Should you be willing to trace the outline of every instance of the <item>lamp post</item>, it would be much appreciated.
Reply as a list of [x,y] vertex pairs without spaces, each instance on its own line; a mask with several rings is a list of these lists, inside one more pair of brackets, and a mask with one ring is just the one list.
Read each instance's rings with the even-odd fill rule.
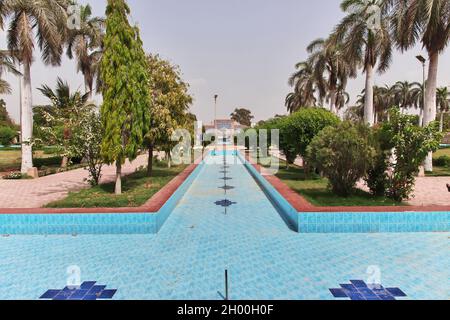
[[[423,127],[424,122],[423,121],[423,113],[426,106],[426,98],[425,94],[426,90],[426,61],[428,60],[421,55],[419,55],[415,58],[422,64],[423,72],[422,86],[423,90],[422,94],[423,96],[423,106],[421,110],[420,111],[421,115],[419,118],[419,125]],[[419,177],[425,177],[425,167],[423,164],[419,169]]]
[[215,107],[214,111],[215,109],[214,114],[214,123],[216,130],[217,128],[216,122],[217,118],[217,104],[218,96],[216,93],[214,96]]
[[[426,91],[426,61],[428,60],[421,55],[419,55],[415,58],[422,64],[423,72],[423,77],[422,86],[423,90],[422,94],[423,102],[422,101],[423,105],[421,112],[422,115],[425,107],[426,101],[425,93]],[[420,120],[420,126],[423,126],[423,118],[421,115]]]

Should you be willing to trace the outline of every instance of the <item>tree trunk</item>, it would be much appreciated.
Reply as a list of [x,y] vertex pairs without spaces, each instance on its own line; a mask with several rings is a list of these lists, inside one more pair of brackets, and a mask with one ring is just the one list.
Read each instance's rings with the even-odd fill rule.
[[147,175],[148,177],[152,177],[153,171],[153,154],[154,148],[153,144],[149,144],[148,147],[148,160]]
[[373,98],[373,91],[374,73],[373,66],[369,63],[366,67],[366,74],[365,95],[364,117],[365,122],[371,126],[374,124],[374,119]]
[[[424,126],[428,125],[431,122],[436,120],[436,110],[437,106],[436,99],[437,81],[439,58],[439,52],[429,52],[429,60],[430,58],[429,66],[429,70],[428,77],[425,94],[426,99],[424,111]],[[433,172],[433,164],[432,162],[433,154],[434,153],[430,152],[425,161],[424,165],[426,172]]]
[[121,195],[122,193],[121,172],[122,174],[122,165],[120,160],[117,160],[116,163],[116,175],[115,190],[115,194],[117,195]]
[[424,119],[423,108],[420,108],[419,121],[419,126],[423,127],[424,121]]
[[440,115],[440,132],[442,133],[444,130],[444,112],[441,112]]
[[23,78],[21,82],[21,131],[22,148],[21,155],[22,155],[21,172],[25,174],[33,167],[32,152],[32,147],[31,143],[33,127],[32,95],[31,78],[31,67],[29,63],[25,62],[23,66]]
[[336,114],[336,89],[334,88],[330,88],[330,111],[335,114]]

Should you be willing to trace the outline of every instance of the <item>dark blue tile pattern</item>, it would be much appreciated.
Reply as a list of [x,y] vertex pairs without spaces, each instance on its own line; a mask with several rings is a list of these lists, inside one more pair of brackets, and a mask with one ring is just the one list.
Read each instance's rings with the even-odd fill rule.
[[102,285],[96,285],[96,281],[87,281],[83,282],[79,288],[72,288],[66,287],[61,290],[56,290],[52,289],[43,294],[39,299],[54,300],[93,300],[112,299],[117,291],[116,289],[106,289],[106,286]]
[[215,202],[216,205],[224,207],[228,207],[232,205],[236,204],[236,202],[233,202],[229,200],[222,200]]
[[340,284],[341,288],[330,289],[331,294],[336,298],[349,298],[352,300],[382,300],[386,301],[391,300],[396,300],[396,298],[407,297],[407,296],[401,289],[397,288],[385,288],[380,285],[372,286],[374,285],[367,285],[364,281],[360,280],[351,280],[349,284]]

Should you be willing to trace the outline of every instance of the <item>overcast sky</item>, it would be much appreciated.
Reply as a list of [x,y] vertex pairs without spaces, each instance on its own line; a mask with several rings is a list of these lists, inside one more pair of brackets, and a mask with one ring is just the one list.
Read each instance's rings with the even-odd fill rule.
[[[192,112],[205,122],[211,121],[214,115],[213,94],[219,94],[219,117],[226,117],[237,107],[248,107],[258,120],[266,119],[276,114],[285,114],[284,98],[290,90],[287,80],[297,62],[306,58],[305,49],[309,42],[319,37],[326,37],[343,16],[339,8],[340,0],[188,0],[128,0],[132,13],[132,22],[139,24],[146,51],[156,53],[180,66],[185,80],[191,84],[191,92],[195,99]],[[44,67],[40,60],[40,52],[35,53],[36,60],[32,68],[33,95],[34,105],[48,103],[36,89],[43,83],[53,86],[58,75],[69,81],[73,88],[83,89],[82,74],[76,74],[75,62],[65,59],[61,67]],[[421,81],[422,77],[421,67],[414,57],[421,52],[420,47],[403,54],[397,53],[389,71],[375,80],[377,84],[393,83],[398,80]],[[7,75],[6,79],[13,85],[13,94],[3,97],[12,116],[18,120],[19,102],[18,79]],[[439,78],[439,86],[450,85],[450,53],[446,52],[441,58]],[[95,15],[104,15],[106,0],[82,0],[81,3],[90,3],[93,7]],[[363,87],[364,77],[351,81],[348,88],[353,100]],[[0,30],[0,48],[6,48],[6,33]]]

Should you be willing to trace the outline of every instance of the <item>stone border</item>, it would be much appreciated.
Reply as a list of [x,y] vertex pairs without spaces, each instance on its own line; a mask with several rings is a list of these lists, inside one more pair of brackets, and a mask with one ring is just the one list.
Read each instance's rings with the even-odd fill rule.
[[[326,212],[330,213],[341,212],[360,212],[364,213],[375,212],[450,212],[450,206],[392,206],[348,206],[322,207],[316,206],[312,204],[302,196],[292,189],[278,177],[271,175],[263,175],[262,175],[286,200],[294,208],[300,213],[322,213]],[[249,154],[245,154],[245,159],[260,173],[264,172],[264,168],[252,161]]]
[[0,215],[3,214],[104,214],[119,213],[123,214],[146,213],[155,214],[162,208],[177,190],[189,177],[199,165],[202,160],[198,159],[195,163],[189,166],[178,175],[175,177],[165,186],[154,195],[143,205],[139,207],[103,208],[60,208],[56,209],[46,208],[27,208],[23,209],[17,208],[10,209],[6,208],[0,208]]

